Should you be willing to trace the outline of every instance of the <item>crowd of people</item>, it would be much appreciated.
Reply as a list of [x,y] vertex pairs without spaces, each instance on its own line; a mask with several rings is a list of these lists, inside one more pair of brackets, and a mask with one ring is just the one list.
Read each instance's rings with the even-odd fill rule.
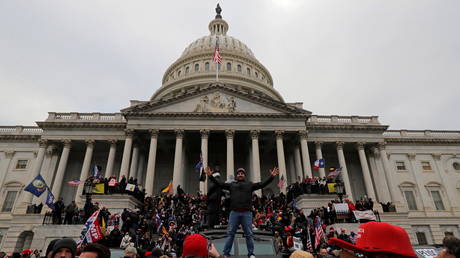
[[[99,203],[92,201],[89,194],[82,210],[73,201],[66,206],[61,198],[56,201],[52,213],[52,224],[73,224],[84,223],[94,212],[99,210],[99,217],[105,221],[104,238],[97,242],[103,246],[113,248],[121,248],[139,256],[151,256],[158,257],[165,255],[172,257],[183,254],[184,243],[188,236],[208,230],[219,228],[225,228],[229,223],[230,211],[235,210],[230,207],[231,193],[217,184],[220,177],[220,173],[215,173],[211,176],[217,180],[211,180],[208,194],[187,194],[178,186],[174,195],[169,193],[145,197],[145,193],[137,184],[137,180],[123,178],[118,182],[114,177],[101,179],[89,178],[86,183],[95,185],[104,184],[104,194],[130,194],[143,201],[142,205],[134,210],[124,209],[121,214],[111,214],[107,208],[99,207]],[[357,238],[356,232],[331,227],[327,230],[328,225],[336,224],[336,216],[334,204],[341,203],[346,203],[350,212],[357,210],[373,210],[374,202],[369,198],[358,200],[354,203],[347,199],[342,202],[337,198],[332,200],[323,207],[319,207],[306,214],[296,206],[295,198],[304,193],[327,193],[327,179],[308,178],[300,182],[288,186],[286,195],[282,193],[270,196],[253,194],[250,202],[251,206],[249,210],[252,214],[252,226],[253,230],[270,231],[274,237],[275,248],[278,254],[290,253],[300,248],[294,243],[301,243],[300,249],[311,252],[321,257],[332,257],[338,254],[339,246],[329,243],[328,239],[337,239],[352,244],[356,244]],[[135,185],[133,190],[125,190],[128,184]],[[38,250],[26,256],[35,258]]]

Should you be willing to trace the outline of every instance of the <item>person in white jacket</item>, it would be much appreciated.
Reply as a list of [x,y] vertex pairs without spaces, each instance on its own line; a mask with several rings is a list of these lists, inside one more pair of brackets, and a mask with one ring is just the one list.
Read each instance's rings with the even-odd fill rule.
[[122,239],[121,243],[120,244],[120,248],[124,249],[129,246],[130,246],[131,241],[132,239],[128,232],[126,232]]

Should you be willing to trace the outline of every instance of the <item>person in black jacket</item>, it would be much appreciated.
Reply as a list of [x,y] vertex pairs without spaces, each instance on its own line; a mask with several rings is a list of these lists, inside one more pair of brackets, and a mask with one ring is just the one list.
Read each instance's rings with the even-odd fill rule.
[[227,234],[227,238],[225,242],[224,251],[224,256],[229,257],[233,243],[235,234],[239,226],[242,226],[246,239],[246,243],[248,251],[248,255],[250,258],[254,257],[254,246],[252,228],[252,192],[263,188],[272,182],[275,176],[279,175],[279,169],[275,168],[270,171],[270,177],[263,182],[255,183],[246,180],[246,171],[242,168],[237,169],[236,173],[235,182],[227,183],[222,183],[212,176],[213,172],[208,166],[205,171],[211,181],[222,188],[230,191],[230,211]]
[[[215,225],[218,224],[219,218],[219,211],[221,210],[221,206],[222,190],[220,186],[212,182],[210,182],[209,187],[209,189],[207,193],[207,202],[208,228],[210,229],[214,228]],[[217,171],[215,171],[212,176],[216,178],[218,180],[220,180],[220,173]]]

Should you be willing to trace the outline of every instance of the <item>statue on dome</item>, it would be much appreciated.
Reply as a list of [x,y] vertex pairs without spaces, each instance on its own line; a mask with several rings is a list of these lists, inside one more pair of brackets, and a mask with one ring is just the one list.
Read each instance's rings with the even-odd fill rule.
[[215,7],[216,14],[217,13],[215,18],[218,19],[222,18],[221,14],[222,10],[218,2],[216,9]]

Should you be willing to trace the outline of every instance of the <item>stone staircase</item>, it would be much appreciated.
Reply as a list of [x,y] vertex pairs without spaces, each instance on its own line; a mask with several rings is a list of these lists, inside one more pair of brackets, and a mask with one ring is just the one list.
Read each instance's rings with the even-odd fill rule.
[[323,206],[327,206],[327,203],[336,198],[336,195],[330,195],[310,194],[305,194],[298,196],[296,199],[296,204],[299,209],[303,210],[303,211],[305,215],[309,215],[311,210],[322,207]]

